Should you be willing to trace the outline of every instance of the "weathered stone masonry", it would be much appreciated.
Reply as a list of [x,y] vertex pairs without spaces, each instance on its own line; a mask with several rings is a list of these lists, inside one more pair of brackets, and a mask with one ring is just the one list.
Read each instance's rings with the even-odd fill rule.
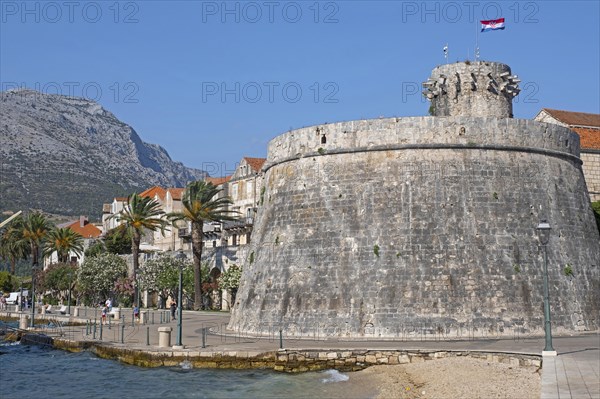
[[[484,331],[499,335],[543,333],[541,254],[535,228],[541,218],[549,221],[553,229],[548,249],[551,301],[554,331],[597,330],[600,298],[599,274],[600,244],[582,175],[578,136],[565,127],[526,120],[511,119],[512,109],[503,105],[500,112],[488,117],[481,116],[488,106],[474,96],[485,87],[436,103],[436,113],[449,116],[364,120],[323,125],[291,131],[270,141],[264,178],[266,189],[258,216],[230,328],[255,333],[269,333],[281,327],[289,335],[321,334],[352,337],[396,337],[427,330],[451,337]],[[445,67],[446,84],[452,84],[451,75],[467,81],[472,67],[487,77],[485,62],[467,66],[457,63],[455,76]],[[507,71],[501,64],[488,63],[490,76],[499,82],[498,71]],[[511,101],[512,96],[498,89],[499,103]],[[567,263],[574,271],[573,277],[562,273]]]

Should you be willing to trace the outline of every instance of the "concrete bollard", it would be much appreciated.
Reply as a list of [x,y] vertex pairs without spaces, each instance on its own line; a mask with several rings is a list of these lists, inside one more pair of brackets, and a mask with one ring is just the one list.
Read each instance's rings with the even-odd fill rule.
[[116,320],[120,319],[121,311],[120,313],[120,308],[113,308],[113,316],[115,320]]
[[171,347],[170,342],[172,327],[160,327],[158,328],[159,336],[159,347]]
[[79,317],[79,308],[77,307],[74,308],[74,312],[73,316],[75,317]]
[[46,306],[41,306],[41,307],[40,311],[42,315],[45,315],[46,313]]
[[27,329],[29,326],[29,315],[25,314],[21,314],[20,316],[19,323],[19,328],[23,330]]
[[148,316],[148,312],[146,311],[142,311],[141,313],[140,311],[140,316],[139,323],[142,324],[147,324]]

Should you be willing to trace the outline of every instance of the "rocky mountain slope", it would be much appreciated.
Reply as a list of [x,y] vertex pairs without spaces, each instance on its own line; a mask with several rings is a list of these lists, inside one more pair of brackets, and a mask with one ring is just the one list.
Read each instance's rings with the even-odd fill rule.
[[99,216],[102,210],[102,203],[111,201],[114,196],[125,196],[132,192],[143,190],[153,185],[160,185],[164,187],[182,187],[189,181],[202,179],[206,174],[202,171],[185,167],[182,163],[172,161],[167,152],[160,146],[143,142],[133,128],[122,122],[95,102],[80,98],[44,94],[29,90],[0,92],[0,211],[26,209],[38,209],[58,215],[81,215]]

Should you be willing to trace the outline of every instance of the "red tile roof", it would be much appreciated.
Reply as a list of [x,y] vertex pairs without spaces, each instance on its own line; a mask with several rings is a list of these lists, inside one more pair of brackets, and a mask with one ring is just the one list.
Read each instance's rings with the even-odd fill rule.
[[229,176],[221,177],[212,178],[214,177],[206,177],[205,181],[208,182],[212,183],[213,185],[218,186],[227,182],[232,178],[232,175]]
[[161,187],[157,186],[155,186],[146,190],[139,194],[141,197],[145,197],[154,198],[157,196],[162,200],[164,201],[166,194],[166,190]]
[[128,197],[115,197],[114,200],[117,201],[122,202],[126,202],[128,201]]
[[595,127],[600,128],[600,114],[585,113],[551,109],[543,108],[542,111],[544,111],[551,115],[554,118],[572,127],[574,126]]
[[184,190],[184,188],[170,188],[166,191],[169,192],[174,200],[181,200],[182,194]]
[[595,129],[591,128],[571,127],[571,129],[577,133],[580,137],[580,144],[582,149],[591,149],[600,150],[600,128]]
[[84,225],[85,226],[81,227],[80,219],[75,221],[67,224],[66,227],[79,234],[85,238],[98,238],[102,233],[100,229],[99,229],[93,224],[87,221],[84,221]]
[[266,159],[264,158],[258,158],[244,157],[244,159],[251,167],[254,171],[259,172],[266,161]]

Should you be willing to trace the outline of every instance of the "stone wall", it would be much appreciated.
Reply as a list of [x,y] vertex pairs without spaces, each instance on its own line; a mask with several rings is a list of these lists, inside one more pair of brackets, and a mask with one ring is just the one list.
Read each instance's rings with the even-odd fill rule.
[[600,201],[600,150],[584,150],[581,154],[581,158],[583,162],[583,170],[585,177],[585,179],[590,196],[591,202]]
[[[364,337],[395,337],[400,331],[432,331],[459,338],[463,330],[484,331],[498,335],[543,334],[542,289],[542,256],[535,229],[540,219],[547,219],[553,228],[548,250],[551,305],[554,331],[597,330],[600,298],[599,270],[600,242],[586,192],[579,156],[579,137],[565,127],[526,120],[467,117],[426,117],[367,120],[330,124],[291,131],[270,141],[266,167],[264,205],[259,209],[243,277],[229,328],[261,334],[280,327],[288,334],[308,335],[317,332],[333,336]],[[567,264],[573,269],[573,276],[563,274]]]
[[517,76],[512,76],[510,66],[501,63],[493,62],[479,61],[477,62],[447,64],[436,67],[432,72],[431,76],[422,86],[426,89],[423,93],[431,102],[431,115],[438,116],[477,116],[507,118],[512,118],[512,100],[519,92],[518,84],[520,81]]
[[[195,351],[178,352],[167,349],[159,352],[150,352],[95,344],[90,348],[97,356],[143,367],[177,367],[185,360],[195,368],[242,369],[258,368],[262,369],[267,368],[277,371],[294,372],[301,372],[331,369],[343,371],[357,371],[373,365],[416,363],[450,357],[468,357],[485,360],[489,362],[510,364],[515,367],[542,366],[542,357],[515,353],[504,353],[469,351],[402,350],[391,349],[385,350],[350,349],[346,350],[315,350],[305,349],[269,351],[207,351],[203,352]],[[74,345],[66,340],[55,340],[55,346],[61,349],[68,349]]]

